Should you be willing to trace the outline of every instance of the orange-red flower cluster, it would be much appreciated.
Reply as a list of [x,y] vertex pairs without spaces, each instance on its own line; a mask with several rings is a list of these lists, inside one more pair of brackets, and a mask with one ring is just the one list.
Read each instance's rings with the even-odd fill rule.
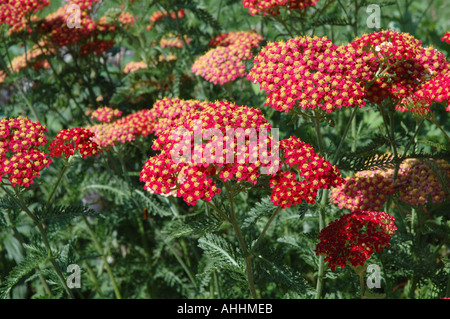
[[39,123],[30,120],[26,118],[19,117],[17,118],[0,120],[0,177],[7,176],[12,186],[21,185],[27,187],[33,183],[34,178],[40,176],[40,172],[44,167],[48,167],[51,162],[47,154],[39,149],[39,146],[45,145],[47,141],[45,134],[48,130]]
[[52,46],[52,45],[44,41],[39,42],[41,43],[35,45],[24,53],[12,59],[10,68],[12,72],[19,72],[24,69],[28,66],[33,66],[36,70],[40,68],[50,68],[49,62],[45,59],[56,53],[56,50]]
[[252,49],[258,46],[263,39],[263,37],[255,32],[251,31],[239,31],[235,32],[231,32],[215,38],[211,40],[210,44],[217,46],[211,49],[203,55],[196,59],[190,70],[195,74],[201,76],[210,82],[221,85],[234,80],[239,77],[244,77],[247,73],[244,61],[252,59],[253,55]]
[[172,19],[180,19],[184,17],[185,13],[184,9],[179,9],[181,10],[169,12],[165,11],[157,11],[152,14],[149,19],[151,24],[146,27],[147,30],[151,30],[155,24],[164,18],[168,18],[169,17]]
[[355,267],[363,266],[368,258],[375,252],[379,252],[384,248],[390,246],[390,239],[397,229],[395,222],[395,218],[384,212],[378,211],[356,211],[352,213],[343,215],[337,220],[333,221],[319,233],[320,242],[316,245],[316,254],[325,256],[325,260],[332,271],[339,267],[343,268],[347,265]]
[[264,15],[269,14],[273,15],[277,15],[281,12],[279,11],[280,7],[286,7],[291,10],[300,10],[305,8],[309,6],[313,6],[317,4],[318,0],[242,0],[243,6],[248,9],[250,14],[253,15],[261,14]]
[[139,62],[131,61],[125,65],[122,72],[125,74],[128,74],[136,71],[140,69],[144,69],[147,68],[147,64],[143,61],[137,61]]
[[[275,205],[284,208],[299,204],[304,200],[308,203],[315,204],[318,189],[327,189],[341,185],[344,181],[339,172],[337,167],[333,165],[323,158],[315,153],[314,148],[295,137],[291,137],[280,141],[280,148],[283,160],[280,163],[280,169],[270,180],[270,185],[272,188],[271,200]],[[287,169],[283,170],[284,165]]]
[[68,157],[73,155],[74,151],[78,150],[83,159],[92,155],[98,156],[101,149],[98,144],[93,141],[94,133],[87,129],[83,128],[72,128],[70,129],[64,129],[59,132],[54,138],[51,143],[49,147],[51,157]]

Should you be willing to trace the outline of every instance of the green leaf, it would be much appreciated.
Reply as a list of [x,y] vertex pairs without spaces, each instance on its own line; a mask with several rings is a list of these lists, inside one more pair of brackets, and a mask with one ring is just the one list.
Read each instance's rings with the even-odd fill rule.
[[22,262],[12,269],[8,275],[5,279],[0,289],[0,298],[7,299],[12,288],[16,284],[25,276],[42,263],[47,260],[48,257],[47,254],[34,254],[26,257]]
[[238,272],[242,272],[242,264],[238,260],[237,249],[234,247],[224,239],[213,234],[210,233],[199,239],[199,247],[203,249],[206,255],[212,259],[215,263],[216,269],[222,268]]

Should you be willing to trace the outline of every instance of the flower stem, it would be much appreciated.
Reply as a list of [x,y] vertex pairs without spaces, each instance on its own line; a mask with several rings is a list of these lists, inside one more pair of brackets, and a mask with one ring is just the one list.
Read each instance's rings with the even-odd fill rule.
[[99,254],[100,254],[103,261],[109,277],[113,286],[114,291],[117,299],[122,299],[121,294],[108,262],[105,256],[101,246],[98,240],[96,235],[85,216],[82,216],[83,220],[87,227],[89,233]]
[[228,182],[224,182],[230,203],[231,210],[231,214],[230,221],[235,232],[240,246],[242,250],[245,257],[247,277],[248,286],[251,294],[254,299],[258,299],[257,293],[255,287],[253,276],[252,263],[252,256],[249,252],[240,228],[238,224],[235,212],[233,194],[232,196],[232,191],[231,187]]

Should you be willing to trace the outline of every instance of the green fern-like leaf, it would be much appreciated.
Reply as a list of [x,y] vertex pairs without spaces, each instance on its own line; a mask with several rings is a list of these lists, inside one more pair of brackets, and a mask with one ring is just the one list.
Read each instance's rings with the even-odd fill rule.
[[225,269],[240,273],[245,273],[245,268],[242,263],[239,259],[236,248],[229,243],[224,239],[216,235],[210,233],[199,239],[199,247],[203,249],[206,255],[215,262],[216,269]]
[[39,265],[47,260],[48,256],[47,254],[33,254],[26,257],[22,262],[12,269],[8,275],[5,279],[0,289],[0,298],[7,299],[12,288],[16,284],[24,277],[32,271]]

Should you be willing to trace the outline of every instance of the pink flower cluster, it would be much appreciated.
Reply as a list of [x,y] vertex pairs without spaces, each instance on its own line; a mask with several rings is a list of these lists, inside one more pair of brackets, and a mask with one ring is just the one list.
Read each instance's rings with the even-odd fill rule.
[[147,68],[147,64],[143,61],[135,62],[136,61],[131,61],[127,63],[123,69],[123,73],[126,74],[128,74],[136,71],[140,69],[144,69]]
[[19,117],[17,118],[0,120],[0,177],[7,176],[12,186],[21,185],[27,187],[33,183],[34,178],[40,176],[40,172],[44,167],[48,167],[51,162],[47,154],[39,149],[39,146],[45,145],[47,141],[45,134],[48,130],[39,123],[30,120],[26,118]]
[[[396,180],[393,179],[394,169],[366,171],[357,172],[354,176],[346,178],[346,182],[332,190],[330,200],[340,208],[345,208],[351,211],[366,210],[381,210],[388,197],[393,195],[403,202],[413,206],[424,205],[430,203],[441,203],[448,198],[449,194],[445,192],[445,188],[441,184],[439,178],[433,171],[429,165],[417,159],[408,159],[400,165]],[[443,160],[430,160],[432,165],[435,165],[441,172],[443,178],[450,178],[450,164]]]
[[351,211],[362,211],[369,210],[378,211],[382,210],[384,204],[388,196],[394,194],[394,184],[392,178],[392,171],[372,170],[356,172],[353,177],[347,177],[342,185],[333,189],[330,196],[330,201],[335,204],[341,209],[345,208]]
[[213,83],[222,85],[228,82],[233,81],[239,77],[244,77],[247,73],[244,61],[252,59],[253,55],[252,49],[258,46],[263,39],[260,35],[252,31],[239,31],[227,33],[220,38],[215,38],[209,43],[217,46],[211,49],[197,59],[191,67],[193,73],[200,76]]
[[431,47],[423,47],[421,41],[409,34],[396,31],[381,31],[363,35],[353,40],[349,45],[355,49],[358,55],[368,57],[367,62],[371,69],[371,78],[379,71],[384,72],[383,76],[377,78],[368,89],[366,98],[372,102],[379,103],[388,98],[398,101],[406,98],[405,102],[408,102],[408,97],[423,83],[433,78],[438,75],[449,66],[444,54]]
[[261,14],[264,15],[269,14],[274,15],[278,15],[280,7],[287,7],[291,10],[300,10],[305,8],[309,6],[313,6],[317,4],[318,0],[242,0],[243,6],[248,9],[250,14],[253,15]]
[[96,119],[100,122],[111,122],[112,119],[116,117],[120,117],[122,115],[122,111],[118,110],[119,109],[114,109],[110,107],[104,106],[93,111],[91,115],[91,119]]
[[379,252],[384,248],[389,246],[390,239],[397,229],[395,222],[395,218],[384,212],[378,211],[357,211],[343,215],[337,220],[333,221],[319,233],[319,242],[316,247],[316,254],[325,256],[325,260],[332,271],[339,267],[344,268],[347,264],[354,267],[363,266],[368,258],[375,252]]

